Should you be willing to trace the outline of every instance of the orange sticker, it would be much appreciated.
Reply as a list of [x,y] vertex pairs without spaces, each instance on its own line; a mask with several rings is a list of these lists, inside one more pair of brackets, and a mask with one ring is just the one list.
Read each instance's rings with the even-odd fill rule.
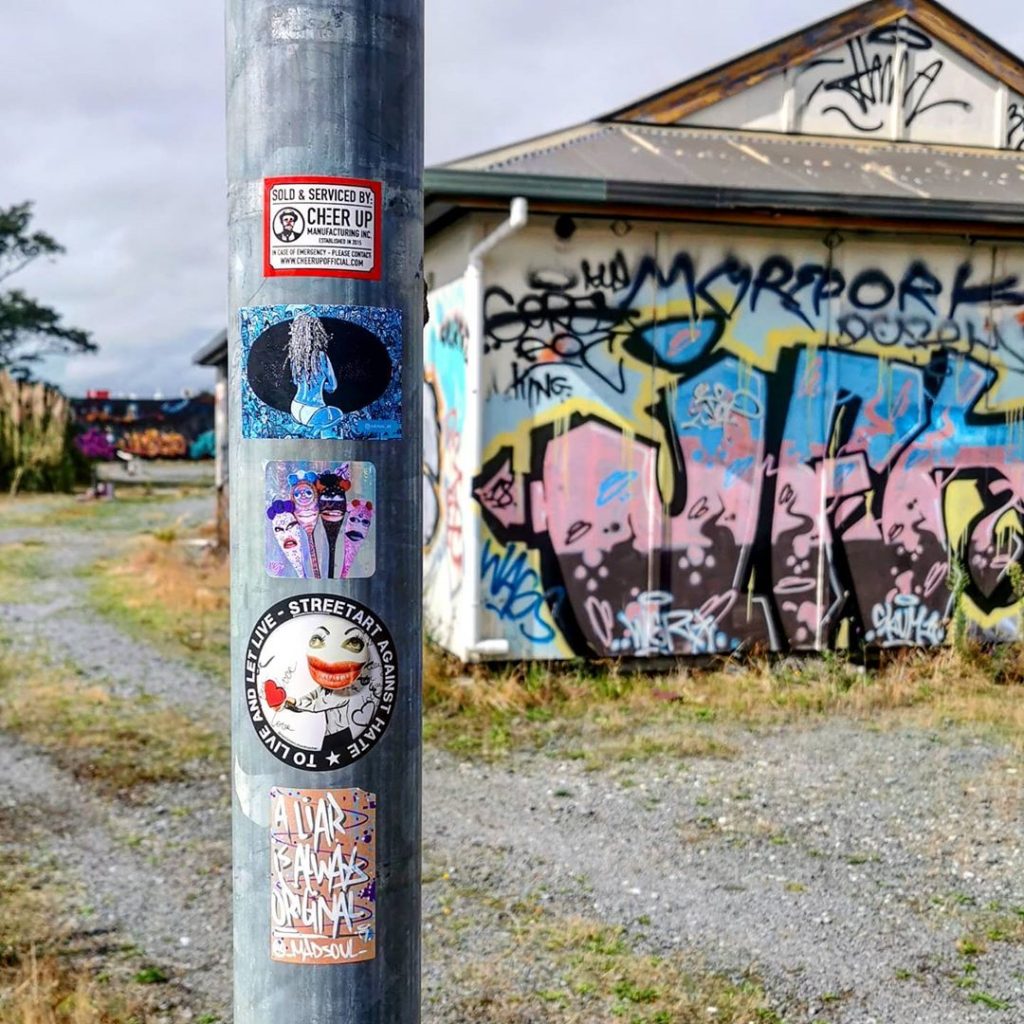
[[282,962],[308,964],[339,964],[373,959],[375,955],[376,846],[376,796],[359,789],[322,790],[271,788],[271,960]]

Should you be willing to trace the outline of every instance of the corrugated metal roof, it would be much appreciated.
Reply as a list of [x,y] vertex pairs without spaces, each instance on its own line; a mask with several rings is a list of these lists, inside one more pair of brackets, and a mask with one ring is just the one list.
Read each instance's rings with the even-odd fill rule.
[[731,130],[596,122],[430,169],[426,183],[427,193],[450,194],[490,178],[489,194],[516,194],[517,190],[557,197],[568,179],[592,194],[597,183],[605,201],[644,201],[642,197],[698,201],[702,193],[716,205],[746,205],[750,202],[787,207],[828,204],[838,200],[845,209],[904,215],[973,219],[1020,220],[1024,211],[1024,153],[1015,152]]
[[508,173],[671,184],[716,185],[720,187],[792,189],[803,192],[889,193],[914,197],[1024,202],[1024,153],[852,140],[815,136],[787,136],[734,130],[595,123],[577,130],[445,165],[448,169],[482,170]]

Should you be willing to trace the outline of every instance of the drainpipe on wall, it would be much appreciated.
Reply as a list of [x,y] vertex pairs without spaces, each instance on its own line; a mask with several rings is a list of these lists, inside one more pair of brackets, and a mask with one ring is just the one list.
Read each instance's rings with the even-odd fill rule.
[[528,219],[528,206],[525,197],[516,197],[511,201],[509,217],[470,251],[465,280],[469,340],[466,363],[466,402],[462,456],[466,470],[465,490],[461,498],[465,503],[464,553],[460,619],[465,623],[465,660],[474,661],[490,656],[497,657],[509,654],[509,644],[506,638],[481,638],[481,582],[477,576],[480,560],[481,538],[481,518],[472,507],[472,477],[480,470],[484,441],[483,436],[482,355],[484,332],[484,289],[483,268],[486,255],[499,244],[525,226]]

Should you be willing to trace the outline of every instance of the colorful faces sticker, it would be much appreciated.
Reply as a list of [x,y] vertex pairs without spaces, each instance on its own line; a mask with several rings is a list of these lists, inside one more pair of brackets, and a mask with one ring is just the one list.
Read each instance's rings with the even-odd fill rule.
[[401,437],[401,381],[402,327],[400,311],[384,308],[324,305],[277,305],[240,309],[242,353],[242,436],[248,438],[394,439]]
[[271,959],[280,962],[307,964],[339,964],[373,959],[375,955],[376,908],[376,797],[360,789],[317,790],[276,787],[271,789]]
[[374,518],[376,509],[375,470],[371,462],[267,462],[265,473],[265,563],[268,574],[277,577],[316,579],[364,578],[372,575],[375,568],[375,539]]
[[246,707],[256,732],[271,754],[285,764],[311,771],[329,771],[345,767],[364,756],[377,743],[388,726],[394,707],[397,682],[397,654],[390,632],[371,610],[352,599],[319,595],[301,595],[275,603],[254,627],[247,648],[244,674]]

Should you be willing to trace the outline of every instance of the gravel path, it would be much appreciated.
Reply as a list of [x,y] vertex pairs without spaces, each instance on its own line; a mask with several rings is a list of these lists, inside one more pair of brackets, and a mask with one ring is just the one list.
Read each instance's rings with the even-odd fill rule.
[[[443,873],[505,901],[542,899],[548,915],[581,916],[642,931],[648,951],[695,950],[724,971],[755,970],[788,1024],[826,1020],[831,1024],[969,1024],[991,1020],[1024,1022],[1024,945],[994,940],[974,961],[973,987],[961,987],[965,962],[956,942],[994,919],[1024,914],[1023,764],[1009,748],[953,730],[877,729],[844,719],[807,726],[728,736],[741,753],[729,759],[655,760],[615,765],[598,772],[539,753],[517,753],[496,764],[466,763],[433,749],[425,757],[424,829],[429,882],[424,889],[427,948],[424,1021],[465,1024],[478,1019],[453,1010],[453,961],[493,947],[493,935],[445,932]],[[229,1019],[230,930],[220,926],[229,916],[230,829],[227,769],[200,782],[147,788],[144,802],[116,803],[89,790],[15,737],[2,737],[0,767],[5,779],[0,815],[33,805],[62,825],[49,831],[52,850],[94,908],[89,923],[115,926],[194,993],[195,1011]],[[53,554],[54,570],[23,602],[0,606],[4,634],[26,649],[47,642],[89,677],[107,679],[121,694],[147,692],[169,702],[185,683],[226,728],[228,706],[221,688],[185,663],[166,658],[92,613],[82,599],[87,581],[73,570],[117,549],[125,532],[144,520],[198,522],[212,516],[212,499],[192,499],[149,506],[128,504],[99,532],[42,526],[29,532]],[[979,991],[1012,1004],[1001,1012],[970,1000]],[[522,966],[526,978],[544,975],[543,949]],[[29,539],[21,526],[0,532],[0,544]]]
[[[976,989],[964,990],[953,984],[964,966],[955,944],[990,906],[1024,907],[1020,769],[1003,750],[956,736],[938,737],[918,731],[877,732],[847,721],[831,721],[816,727],[745,736],[744,753],[736,759],[632,764],[620,772],[588,773],[578,763],[521,756],[494,768],[460,763],[436,752],[427,757],[425,830],[429,857],[457,876],[485,878],[510,900],[543,890],[568,913],[628,926],[650,922],[646,944],[652,951],[699,950],[724,971],[754,968],[791,1021],[825,1019],[836,1024],[945,1024],[992,1020],[992,1010],[967,1001],[977,989],[1015,1004],[1001,1019],[1024,1021],[1024,958],[1019,945],[994,943],[977,961]],[[436,961],[426,971],[427,994],[444,992],[444,964]]]

